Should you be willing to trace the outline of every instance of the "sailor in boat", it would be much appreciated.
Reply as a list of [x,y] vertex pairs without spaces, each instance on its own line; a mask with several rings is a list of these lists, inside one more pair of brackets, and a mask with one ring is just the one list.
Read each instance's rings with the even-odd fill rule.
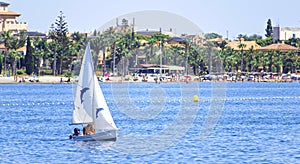
[[97,133],[96,132],[96,131],[93,124],[88,124],[87,126],[83,127],[83,135],[89,135]]
[[74,128],[74,132],[72,136],[71,134],[69,137],[71,139],[76,136],[79,136],[80,134],[80,129],[76,128]]

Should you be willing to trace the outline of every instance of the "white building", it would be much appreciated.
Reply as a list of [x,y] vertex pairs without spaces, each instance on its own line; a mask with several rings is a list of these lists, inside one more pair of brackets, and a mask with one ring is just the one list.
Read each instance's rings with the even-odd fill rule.
[[273,36],[274,40],[287,40],[291,38],[300,38],[300,27],[281,27],[277,26],[279,27],[273,27]]
[[22,31],[27,31],[27,26],[29,25],[25,22],[19,22],[17,21],[17,17],[21,16],[21,14],[11,11],[10,11],[8,7],[9,5],[8,3],[0,2],[0,32],[6,31],[10,31],[14,33],[14,32],[16,33]]

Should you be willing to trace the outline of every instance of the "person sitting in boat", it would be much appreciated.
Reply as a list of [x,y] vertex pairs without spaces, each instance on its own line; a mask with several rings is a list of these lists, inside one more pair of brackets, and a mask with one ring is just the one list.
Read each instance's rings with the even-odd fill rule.
[[80,134],[80,129],[76,128],[74,128],[74,132],[72,136],[71,134],[69,137],[71,139],[75,136],[79,136]]
[[83,135],[89,135],[97,133],[96,132],[96,131],[93,124],[89,124],[83,128]]

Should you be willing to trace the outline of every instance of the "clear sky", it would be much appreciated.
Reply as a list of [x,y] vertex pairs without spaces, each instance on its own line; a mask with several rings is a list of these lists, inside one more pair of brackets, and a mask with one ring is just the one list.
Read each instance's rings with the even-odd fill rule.
[[61,10],[66,17],[70,32],[78,31],[83,32],[90,32],[100,27],[109,21],[121,16],[129,13],[147,10],[157,10],[164,11],[176,14],[185,18],[197,25],[202,30],[206,33],[209,32],[216,32],[226,37],[228,30],[228,38],[232,39],[241,33],[249,35],[254,34],[264,35],[266,26],[267,19],[270,18],[273,26],[278,25],[285,27],[300,27],[300,16],[299,12],[300,0],[287,0],[283,1],[271,0],[84,0],[0,0],[10,4],[9,9],[22,14],[18,20],[21,22],[29,22],[28,30],[32,31],[47,32],[56,19]]

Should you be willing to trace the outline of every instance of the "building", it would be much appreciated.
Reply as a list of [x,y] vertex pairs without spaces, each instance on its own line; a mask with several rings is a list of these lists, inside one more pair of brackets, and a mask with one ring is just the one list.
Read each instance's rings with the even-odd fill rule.
[[226,46],[226,47],[230,47],[235,51],[239,51],[241,50],[240,45],[242,44],[244,45],[243,50],[247,50],[246,51],[251,49],[254,50],[255,50],[261,47],[262,46],[260,46],[255,42],[257,41],[244,41],[244,40],[242,37],[239,41],[235,41],[229,42],[228,43]]
[[294,51],[298,52],[299,49],[296,47],[282,43],[276,43],[263,47],[258,48],[255,50],[267,52],[268,51],[274,50],[278,50],[282,52]]
[[25,22],[19,22],[18,23],[17,18],[22,15],[20,14],[9,10],[9,5],[8,3],[0,2],[0,32],[9,31],[13,33],[17,33],[21,31],[27,31],[27,27],[29,25]]
[[279,40],[288,40],[288,39],[300,37],[300,28],[298,27],[282,27],[282,28],[278,26],[279,27],[273,27],[273,37],[274,41]]

